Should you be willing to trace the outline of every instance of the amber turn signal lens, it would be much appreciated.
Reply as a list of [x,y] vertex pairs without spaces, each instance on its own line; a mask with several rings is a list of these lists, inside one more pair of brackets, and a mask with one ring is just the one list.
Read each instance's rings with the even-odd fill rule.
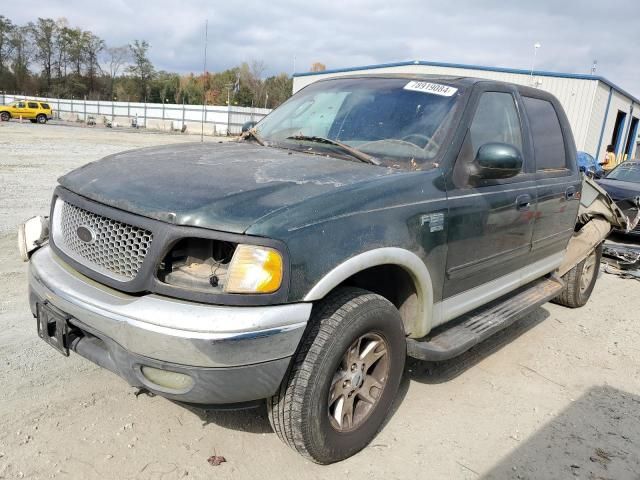
[[283,260],[279,252],[272,248],[242,244],[237,246],[229,267],[225,291],[229,293],[273,293],[281,287],[283,274]]

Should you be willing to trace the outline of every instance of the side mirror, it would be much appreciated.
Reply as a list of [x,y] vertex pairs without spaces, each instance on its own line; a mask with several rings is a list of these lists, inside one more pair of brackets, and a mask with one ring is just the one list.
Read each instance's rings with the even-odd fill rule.
[[244,133],[251,129],[252,128],[258,123],[254,121],[246,121],[242,126],[241,132]]
[[470,171],[471,176],[480,179],[500,179],[509,178],[515,176],[521,172],[523,164],[522,156],[518,149],[512,145],[501,143],[488,143],[481,146],[478,151],[475,159],[471,165]]

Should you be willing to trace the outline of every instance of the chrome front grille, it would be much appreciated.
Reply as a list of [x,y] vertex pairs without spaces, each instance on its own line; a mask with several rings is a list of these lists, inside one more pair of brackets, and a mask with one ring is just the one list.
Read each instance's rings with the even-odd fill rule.
[[62,252],[88,268],[111,278],[121,281],[130,281],[136,277],[150,248],[153,236],[151,231],[93,213],[66,202],[58,198],[55,205],[52,229],[54,243]]

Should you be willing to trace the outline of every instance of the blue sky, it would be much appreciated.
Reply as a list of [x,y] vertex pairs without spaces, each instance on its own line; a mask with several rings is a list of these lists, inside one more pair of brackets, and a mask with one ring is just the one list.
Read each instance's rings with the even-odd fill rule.
[[533,46],[537,41],[542,45],[537,54],[536,68],[577,73],[589,73],[593,59],[598,61],[597,72],[640,97],[640,63],[637,56],[640,43],[640,5],[637,0],[585,1],[533,0],[529,1],[463,0],[459,1],[403,0],[388,1],[336,0],[297,2],[286,0],[227,2],[196,0],[171,1],[159,0],[119,0],[96,2],[81,0],[23,0],[3,3],[1,13],[17,23],[33,22],[38,17],[66,18],[70,25],[88,29],[102,37],[111,46],[126,44],[135,39],[145,39],[151,44],[150,55],[158,69],[185,72],[201,70],[205,19],[209,20],[208,70],[220,70],[245,61],[261,60],[267,67],[266,74],[293,71],[295,58],[296,71],[306,71],[315,60],[333,68],[416,59],[530,69],[533,61]]

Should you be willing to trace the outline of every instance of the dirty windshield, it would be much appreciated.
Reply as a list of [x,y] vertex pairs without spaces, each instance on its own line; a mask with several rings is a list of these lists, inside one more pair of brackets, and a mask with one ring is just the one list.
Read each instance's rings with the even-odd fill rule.
[[628,182],[636,183],[640,183],[640,163],[627,163],[629,164],[622,163],[615,169],[609,173],[606,177],[607,179],[611,179]]
[[439,153],[449,130],[452,118],[460,93],[458,88],[443,83],[394,78],[354,78],[318,82],[305,88],[259,123],[255,131],[267,145],[301,150],[358,160],[358,154],[371,157],[380,165],[409,170],[431,169]]

